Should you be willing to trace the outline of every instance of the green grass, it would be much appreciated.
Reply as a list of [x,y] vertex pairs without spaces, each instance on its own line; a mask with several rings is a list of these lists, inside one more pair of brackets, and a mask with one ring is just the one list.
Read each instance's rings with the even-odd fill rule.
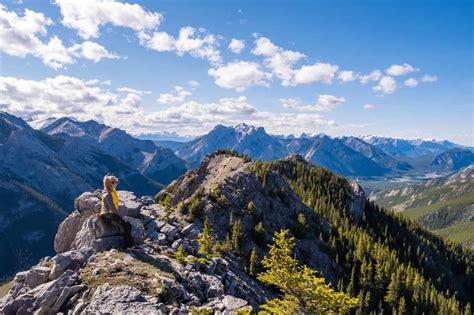
[[468,248],[474,249],[474,221],[469,221],[471,222],[465,222],[445,228],[432,231],[444,238],[460,243],[464,244]]
[[440,202],[430,205],[413,208],[408,209],[402,212],[403,214],[414,220],[422,216],[432,212],[437,211],[443,208],[448,207],[452,207],[467,206],[474,203],[474,194],[468,194],[470,195],[465,195],[458,198],[453,199]]

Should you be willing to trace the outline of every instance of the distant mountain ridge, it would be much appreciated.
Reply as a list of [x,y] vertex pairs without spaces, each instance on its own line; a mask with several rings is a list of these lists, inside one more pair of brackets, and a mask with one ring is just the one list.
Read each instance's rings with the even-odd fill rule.
[[468,149],[458,148],[453,148],[438,155],[432,160],[431,166],[438,167],[442,169],[451,170],[456,170],[474,163],[474,153]]
[[427,159],[428,163],[423,160],[423,167],[430,168],[429,162],[437,155],[454,148],[461,148],[462,146],[446,141],[408,140],[379,137],[330,137],[324,134],[311,135],[305,134],[298,136],[279,136],[266,133],[265,128],[259,128],[242,123],[233,127],[218,125],[208,133],[191,141],[183,143],[168,141],[156,141],[157,144],[171,149],[180,157],[187,161],[191,167],[196,166],[206,154],[221,148],[236,150],[255,159],[261,159],[265,161],[282,158],[290,154],[300,154],[307,160],[328,168],[344,176],[359,177],[375,177],[412,172],[418,167],[411,164],[410,160]]
[[138,170],[141,173],[163,184],[167,184],[177,177],[184,173],[186,169],[185,162],[176,156],[171,150],[158,146],[150,140],[143,140],[134,138],[121,129],[110,127],[92,120],[81,122],[67,117],[63,117],[40,129],[50,135],[66,134],[72,137],[77,137],[98,148],[120,159],[127,164]]

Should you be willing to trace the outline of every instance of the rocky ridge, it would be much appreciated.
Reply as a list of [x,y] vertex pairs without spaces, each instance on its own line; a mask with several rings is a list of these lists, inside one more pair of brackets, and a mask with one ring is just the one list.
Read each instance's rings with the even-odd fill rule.
[[[100,192],[85,192],[75,200],[75,209],[59,227],[54,244],[57,255],[44,258],[28,271],[18,273],[8,294],[0,300],[0,312],[7,314],[51,314],[59,312],[65,314],[97,313],[188,314],[202,309],[217,314],[235,314],[257,309],[260,304],[275,296],[275,292],[248,274],[249,252],[255,249],[259,257],[264,256],[274,231],[287,227],[296,238],[296,256],[317,270],[329,281],[334,282],[337,266],[317,237],[322,229],[332,229],[328,222],[314,215],[311,209],[305,206],[283,178],[276,172],[258,173],[258,163],[228,154],[209,154],[200,166],[177,179],[157,196],[158,204],[150,197],[137,198],[132,192],[119,191],[120,205],[118,213],[131,224],[135,248],[124,249],[123,230],[104,224],[96,215],[100,207]],[[239,249],[222,251],[206,258],[198,250],[198,237],[202,234],[204,218],[210,222],[214,239],[224,244],[233,223],[240,222]],[[355,185],[351,195],[351,211],[359,212],[366,195]],[[307,224],[300,224],[302,215]]]

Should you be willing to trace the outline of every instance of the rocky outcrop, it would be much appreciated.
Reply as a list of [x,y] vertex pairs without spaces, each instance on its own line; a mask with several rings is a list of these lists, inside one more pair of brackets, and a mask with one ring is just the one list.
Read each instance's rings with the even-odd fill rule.
[[[94,192],[87,192],[83,194],[75,200],[75,210],[59,226],[55,239],[55,249],[57,253],[62,253],[69,250],[78,250],[86,248],[91,248],[97,251],[101,251],[113,248],[122,248],[125,246],[123,236],[124,230],[117,226],[108,224],[96,215],[100,212],[101,202],[101,194],[99,190]],[[133,193],[126,191],[119,191],[118,194],[120,202],[118,212],[123,217],[132,225],[132,236],[136,244],[140,244],[144,239],[144,228],[137,223],[141,206],[146,204],[150,204],[150,198],[137,198]]]
[[[100,207],[99,192],[87,192],[76,199],[75,210],[59,227],[55,242],[58,253],[55,257],[46,257],[28,271],[18,273],[8,294],[0,300],[0,314],[54,314],[59,312],[71,314],[94,313],[122,314],[127,313],[158,314],[188,314],[201,308],[226,314],[236,314],[238,310],[251,309],[274,295],[243,271],[241,262],[235,257],[233,262],[217,257],[210,260],[198,260],[196,238],[202,230],[202,222],[189,223],[176,218],[166,218],[165,208],[152,202],[150,198],[136,198],[131,192],[120,192],[120,211],[133,216],[124,217],[132,224],[132,233],[137,245],[133,249],[121,250],[118,233],[112,228],[103,224],[95,214]],[[173,256],[181,245],[185,251],[186,260],[179,262]]]
[[360,218],[363,212],[365,206],[366,198],[367,198],[365,193],[363,189],[358,183],[354,182],[350,182],[348,186],[348,199],[346,203],[347,207],[348,210],[353,213],[357,220],[358,219]]

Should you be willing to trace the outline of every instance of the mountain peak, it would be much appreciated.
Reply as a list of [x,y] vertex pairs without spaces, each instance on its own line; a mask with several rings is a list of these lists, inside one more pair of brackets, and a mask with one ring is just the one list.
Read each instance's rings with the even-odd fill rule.
[[[251,125],[245,124],[247,123],[242,122],[234,127],[234,130],[240,133],[247,133],[247,134],[256,130],[257,130],[257,128]],[[259,127],[258,129],[260,129]]]

